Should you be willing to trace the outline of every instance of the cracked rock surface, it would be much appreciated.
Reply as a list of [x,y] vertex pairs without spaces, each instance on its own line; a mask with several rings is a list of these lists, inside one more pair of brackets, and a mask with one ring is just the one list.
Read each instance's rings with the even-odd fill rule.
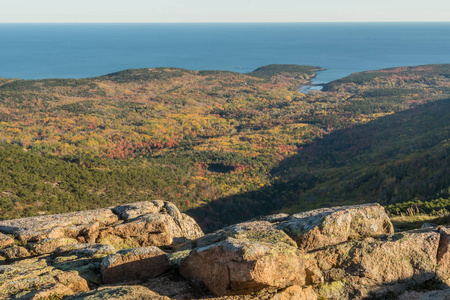
[[450,299],[450,227],[429,225],[419,229],[394,233],[390,220],[380,205],[370,204],[320,209],[291,215],[277,214],[229,226],[205,236],[194,220],[181,212],[170,202],[154,200],[89,211],[5,221],[0,221],[0,299],[176,299],[257,300],[376,299]]

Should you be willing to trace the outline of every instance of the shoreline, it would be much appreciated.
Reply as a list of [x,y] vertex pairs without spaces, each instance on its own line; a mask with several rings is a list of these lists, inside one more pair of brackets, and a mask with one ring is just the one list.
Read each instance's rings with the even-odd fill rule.
[[320,72],[327,71],[328,69],[323,68],[320,70],[318,70],[314,72],[314,74],[309,81],[309,84],[303,85],[298,87],[298,90],[300,93],[307,94],[314,91],[322,91],[323,87],[329,82],[314,83],[314,82],[320,74],[317,73]]

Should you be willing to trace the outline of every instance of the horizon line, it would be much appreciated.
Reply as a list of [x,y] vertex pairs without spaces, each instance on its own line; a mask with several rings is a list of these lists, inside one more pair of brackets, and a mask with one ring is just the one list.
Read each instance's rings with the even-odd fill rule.
[[177,22],[173,22],[169,21],[165,22],[101,22],[91,21],[87,22],[83,21],[63,22],[52,21],[48,22],[1,22],[0,20],[0,24],[295,24],[328,23],[450,23],[450,21],[294,21],[290,22],[290,21],[285,22],[279,21],[265,21],[257,22],[235,21],[213,22],[200,21],[198,22],[187,22],[183,21]]

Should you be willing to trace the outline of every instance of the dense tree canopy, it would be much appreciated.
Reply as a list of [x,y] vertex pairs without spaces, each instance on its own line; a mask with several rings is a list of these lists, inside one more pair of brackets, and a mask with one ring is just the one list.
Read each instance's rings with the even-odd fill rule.
[[308,82],[318,67],[287,65],[270,65],[246,74],[217,71],[197,71],[169,68],[127,70],[95,78],[31,80],[0,79],[0,219],[40,214],[63,212],[156,198],[172,201],[196,217],[201,224],[210,228],[283,209],[290,211],[337,204],[376,201],[386,204],[425,198],[430,199],[448,193],[449,179],[448,141],[449,127],[450,65],[438,65],[398,68],[358,73],[328,84],[322,92],[300,93],[298,88]]

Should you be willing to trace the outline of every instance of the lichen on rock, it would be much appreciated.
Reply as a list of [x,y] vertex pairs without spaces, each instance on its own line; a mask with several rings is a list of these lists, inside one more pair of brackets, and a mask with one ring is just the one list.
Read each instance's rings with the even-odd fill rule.
[[348,206],[318,209],[293,215],[286,220],[275,225],[275,227],[286,232],[297,244],[299,248],[310,250],[322,247],[341,243],[348,240],[393,233],[393,226],[385,212],[384,208],[378,204],[362,204],[364,205]]
[[213,293],[219,296],[251,293],[266,288],[280,289],[292,285],[303,285],[305,281],[305,272],[303,260],[303,253],[294,247],[282,242],[273,244],[233,238],[229,237],[223,241],[200,248],[194,249],[186,259],[181,262],[180,271],[186,278],[203,282]]
[[351,298],[349,294],[356,290],[362,295],[367,295],[383,286],[396,285],[402,288],[419,285],[435,277],[436,259],[439,241],[439,233],[429,229],[423,229],[399,233],[383,238],[368,238],[358,241],[352,241],[324,248],[311,252],[318,264],[327,282],[321,285],[318,294],[326,298],[339,299],[346,299]]
[[[249,221],[229,226],[205,236],[193,219],[183,214],[171,203],[158,200],[121,205],[99,210],[0,222],[0,245],[0,298],[23,299],[129,299],[189,299],[244,300],[364,299],[368,297],[380,298],[394,296],[429,299],[434,294],[426,292],[403,292],[410,288],[426,287],[431,284],[450,283],[450,231],[448,227],[432,227],[416,230],[393,233],[392,225],[381,206],[373,204],[321,209],[292,215],[281,214],[262,217],[257,221]],[[448,293],[444,291],[435,293],[446,297]]]

